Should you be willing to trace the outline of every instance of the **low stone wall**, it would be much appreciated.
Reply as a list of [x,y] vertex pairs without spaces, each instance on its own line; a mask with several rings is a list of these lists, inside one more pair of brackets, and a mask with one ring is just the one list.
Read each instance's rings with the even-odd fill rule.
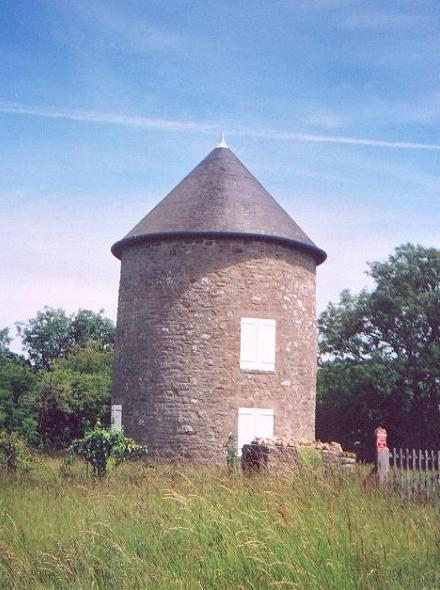
[[278,439],[256,439],[249,445],[244,446],[242,452],[242,470],[247,471],[257,471],[262,470],[277,471],[291,469],[302,463],[317,467],[321,464],[325,466],[339,466],[346,469],[352,469],[356,462],[356,455],[343,450],[340,444],[336,442],[324,443],[320,441],[300,441],[283,438]]

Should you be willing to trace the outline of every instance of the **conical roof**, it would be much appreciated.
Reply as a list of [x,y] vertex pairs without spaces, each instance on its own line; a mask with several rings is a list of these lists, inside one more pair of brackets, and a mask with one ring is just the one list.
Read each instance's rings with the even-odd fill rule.
[[220,143],[218,147],[213,150],[161,201],[121,240],[113,244],[112,251],[116,257],[121,258],[123,248],[135,242],[158,238],[181,236],[208,236],[212,237],[231,236],[257,238],[278,241],[310,253],[319,265],[326,259],[326,253],[317,247],[297,224],[255,178],[229,148]]

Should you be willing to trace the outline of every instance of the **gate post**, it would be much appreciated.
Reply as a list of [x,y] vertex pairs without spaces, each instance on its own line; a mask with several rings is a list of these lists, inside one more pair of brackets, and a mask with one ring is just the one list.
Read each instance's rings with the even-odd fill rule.
[[376,460],[375,465],[376,481],[378,485],[382,487],[386,485],[388,481],[389,459],[389,450],[387,444],[387,433],[386,429],[382,427],[378,427],[375,431],[376,447]]

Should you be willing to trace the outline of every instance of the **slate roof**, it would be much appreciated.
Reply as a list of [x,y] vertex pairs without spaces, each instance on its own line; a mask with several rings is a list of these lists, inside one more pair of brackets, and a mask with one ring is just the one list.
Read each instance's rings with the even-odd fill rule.
[[326,253],[315,245],[299,226],[284,210],[247,169],[228,147],[216,147],[160,202],[122,239],[112,246],[112,253],[120,259],[123,248],[136,241],[181,236],[203,236],[210,237],[229,236],[250,237],[277,241],[310,253],[319,265],[326,259]]

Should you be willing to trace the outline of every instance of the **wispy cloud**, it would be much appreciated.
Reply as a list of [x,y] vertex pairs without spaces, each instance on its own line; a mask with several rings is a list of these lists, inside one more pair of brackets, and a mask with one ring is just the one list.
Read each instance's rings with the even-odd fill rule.
[[[106,124],[122,125],[134,127],[167,131],[209,133],[217,132],[219,128],[218,124],[189,121],[184,121],[109,113],[71,109],[43,107],[18,103],[0,102],[0,113],[14,115],[22,115]],[[263,138],[282,141],[343,144],[398,149],[425,150],[440,150],[440,144],[429,144],[406,141],[396,141],[385,139],[374,139],[345,136],[313,134],[272,129],[249,128],[230,125],[227,130],[229,134],[250,137]]]
[[218,126],[194,122],[186,122],[157,118],[152,118],[141,116],[131,116],[129,115],[72,109],[56,108],[49,108],[18,103],[0,102],[0,113],[9,114],[29,115],[33,116],[78,121],[109,124],[122,125],[133,127],[168,130],[173,131],[183,131],[206,132],[216,129],[218,130]]
[[238,135],[242,135],[272,139],[284,141],[300,141],[320,143],[332,143],[369,146],[403,149],[440,150],[440,144],[429,144],[397,141],[393,141],[382,139],[354,138],[356,137],[322,135],[292,132],[284,132],[275,130],[241,129],[232,129]]

